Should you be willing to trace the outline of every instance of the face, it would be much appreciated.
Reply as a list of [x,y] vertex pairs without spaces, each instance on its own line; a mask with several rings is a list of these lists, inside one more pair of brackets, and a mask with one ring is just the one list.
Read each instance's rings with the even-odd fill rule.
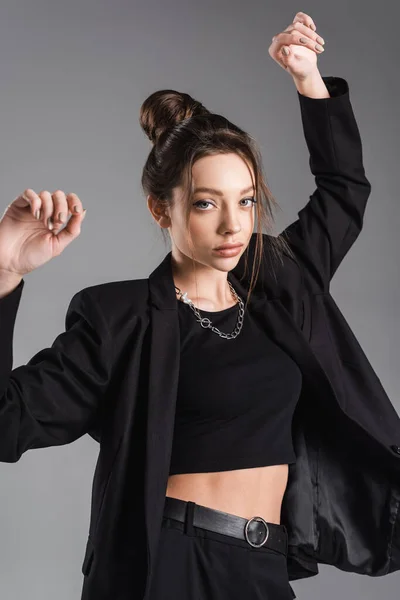
[[[246,249],[253,232],[255,215],[255,202],[252,172],[242,158],[232,153],[204,157],[196,161],[192,170],[194,189],[205,187],[212,188],[217,191],[201,191],[195,192],[190,208],[189,230],[192,241],[192,247],[187,241],[185,226],[184,188],[178,187],[174,190],[174,206],[168,210],[169,219],[158,220],[160,225],[168,228],[172,243],[172,254],[181,262],[186,258],[193,259],[202,265],[224,271],[229,271],[233,269]],[[238,253],[231,256],[224,256],[215,251],[215,248],[226,243],[243,243]]]

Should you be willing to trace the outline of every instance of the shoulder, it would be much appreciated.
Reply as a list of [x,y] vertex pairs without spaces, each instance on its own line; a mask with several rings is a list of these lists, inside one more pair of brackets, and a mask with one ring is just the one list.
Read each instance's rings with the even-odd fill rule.
[[132,279],[104,282],[88,286],[80,290],[75,294],[74,299],[83,299],[88,307],[95,306],[100,312],[111,330],[121,324],[127,324],[140,318],[146,318],[148,314],[148,297],[149,291],[148,278]]
[[93,298],[99,305],[104,306],[117,302],[123,305],[126,304],[131,307],[139,309],[146,304],[148,293],[148,277],[141,279],[132,279],[104,282],[86,287],[81,290],[82,293]]

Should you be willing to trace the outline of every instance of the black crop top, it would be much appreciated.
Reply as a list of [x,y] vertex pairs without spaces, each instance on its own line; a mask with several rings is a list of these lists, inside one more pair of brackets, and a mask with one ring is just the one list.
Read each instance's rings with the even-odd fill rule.
[[[236,338],[226,339],[200,325],[195,314],[188,304],[178,299],[181,346],[180,367],[170,474],[223,471],[269,465],[295,463],[296,457],[292,442],[291,429],[293,413],[300,394],[302,378],[300,369],[291,357],[272,341],[251,315],[249,307],[245,310],[242,330]],[[237,324],[238,304],[227,309],[215,312],[200,310],[201,316],[210,318],[214,326],[224,333],[231,333]]]

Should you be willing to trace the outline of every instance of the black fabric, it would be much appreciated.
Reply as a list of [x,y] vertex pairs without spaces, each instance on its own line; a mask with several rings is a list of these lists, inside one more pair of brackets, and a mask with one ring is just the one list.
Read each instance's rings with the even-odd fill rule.
[[[178,300],[181,352],[179,378],[170,474],[223,471],[279,464],[295,463],[296,459],[292,441],[291,428],[294,410],[300,394],[302,378],[300,368],[280,347],[275,344],[252,317],[248,307],[245,311],[242,330],[236,338],[226,339],[200,325],[195,314],[188,304]],[[201,317],[208,317],[221,332],[228,333],[234,330],[238,317],[238,304],[227,309],[213,312],[200,310]]]
[[[347,90],[335,97],[314,99],[299,96],[305,138],[312,154],[311,167],[316,175],[316,189],[290,229],[289,239],[297,260],[285,256],[274,274],[265,260],[259,284],[252,293],[253,313],[271,339],[288,353],[302,369],[303,390],[295,411],[292,431],[297,463],[291,465],[280,517],[288,531],[288,569],[290,581],[318,576],[320,563],[345,571],[379,578],[400,571],[400,417],[356,337],[326,285],[361,230],[363,214],[371,190],[362,165],[361,142]],[[180,360],[178,313],[170,251],[147,278],[108,282],[85,288],[72,304],[65,334],[34,364],[12,368],[12,335],[24,282],[0,301],[0,461],[18,461],[29,448],[71,441],[86,431],[101,444],[93,480],[87,547],[82,549],[84,579],[81,600],[146,600],[147,582],[152,571],[160,534],[171,451]],[[227,277],[241,296],[249,288],[256,234],[249,243],[249,270],[246,276],[244,257]],[[347,86],[341,78],[323,77],[330,92]],[[267,250],[273,236],[262,234]]]
[[193,526],[193,511],[195,503],[179,500],[187,506],[185,524],[163,515],[161,532],[156,559],[150,585],[148,600],[244,600],[291,600],[296,597],[289,582],[286,555],[268,548],[252,548],[246,541]]
[[25,282],[23,278],[14,290],[0,300],[0,462],[16,463],[27,450],[69,444],[96,428],[112,375],[111,357],[113,341],[103,315],[95,299],[85,290],[78,291],[69,302],[65,318],[65,331],[59,333],[50,346],[40,350],[26,363],[11,370],[13,360],[12,341],[15,318]]
[[[258,547],[265,546],[277,552],[281,552],[287,556],[288,552],[288,539],[286,527],[282,524],[265,521],[260,515],[254,515],[250,518],[191,502],[184,502],[179,498],[166,495],[164,509],[164,516],[183,523],[189,520],[196,527],[222,534],[226,534],[234,538],[245,540],[250,544]],[[193,515],[186,514],[189,509],[193,511]]]

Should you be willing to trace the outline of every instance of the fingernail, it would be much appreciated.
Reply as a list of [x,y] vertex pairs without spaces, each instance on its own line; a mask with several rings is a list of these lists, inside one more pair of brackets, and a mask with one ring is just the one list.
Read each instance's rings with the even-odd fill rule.
[[318,51],[323,52],[324,50],[324,48],[318,44],[317,43],[315,47]]
[[318,36],[317,38],[317,42],[321,44],[325,44],[325,42],[323,38]]
[[34,215],[37,220],[39,220],[40,216],[40,209],[38,209],[35,211],[35,215]]
[[316,30],[316,26],[314,24],[310,24],[310,28],[315,31]]
[[282,50],[282,52],[286,57],[289,53],[289,51],[287,47],[283,47]]
[[86,208],[83,212],[82,220],[84,217],[85,219],[87,209]]
[[74,212],[78,214],[78,213],[82,212],[80,210],[80,207],[77,205],[75,205],[74,208]]
[[65,214],[62,212],[61,211],[58,215],[58,220],[63,223],[64,223],[65,219]]
[[50,216],[47,220],[47,225],[50,230],[53,230],[54,227],[53,222],[51,217]]

